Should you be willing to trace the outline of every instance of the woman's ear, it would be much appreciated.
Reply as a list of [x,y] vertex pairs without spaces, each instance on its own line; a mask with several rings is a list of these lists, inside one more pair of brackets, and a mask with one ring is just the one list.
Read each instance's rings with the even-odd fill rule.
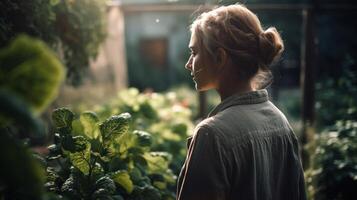
[[226,50],[225,50],[222,48],[218,48],[217,51],[217,63],[218,71],[222,71],[224,67],[227,63],[228,59],[228,56]]

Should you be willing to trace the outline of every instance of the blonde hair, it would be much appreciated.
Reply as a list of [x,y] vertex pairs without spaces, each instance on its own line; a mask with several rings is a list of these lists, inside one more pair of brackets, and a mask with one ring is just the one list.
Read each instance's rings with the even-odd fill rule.
[[244,6],[236,3],[235,5],[223,6],[216,8],[208,12],[203,13],[197,17],[191,26],[191,32],[194,32],[200,42],[214,60],[216,58],[215,53],[218,48],[223,48],[228,54],[233,63],[238,66],[239,78],[244,78],[248,80],[254,78],[253,82],[256,88],[263,88],[272,82],[272,75],[268,66],[280,56],[284,48],[283,42],[277,30],[273,26],[265,30],[264,31],[257,16]]

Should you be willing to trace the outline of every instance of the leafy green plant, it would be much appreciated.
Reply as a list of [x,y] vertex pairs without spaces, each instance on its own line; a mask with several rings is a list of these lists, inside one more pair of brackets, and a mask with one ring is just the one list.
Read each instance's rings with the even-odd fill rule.
[[[192,115],[191,109],[189,109],[186,100],[180,99],[174,92],[162,93],[141,93],[135,88],[129,88],[131,89],[121,91],[118,93],[117,98],[112,99],[108,104],[100,105],[94,108],[100,118],[104,118],[125,112],[131,113],[132,117],[131,125],[136,129],[149,131],[152,135],[152,149],[155,151],[162,151],[170,153],[175,159],[169,164],[169,168],[176,174],[178,175],[186,155],[186,139],[193,130]],[[171,187],[171,191],[175,191],[176,187]]]
[[321,200],[353,200],[357,195],[356,189],[357,185],[357,121],[353,120],[347,120],[343,121],[341,120],[336,123],[334,127],[322,133],[316,138],[316,142],[314,150],[312,153],[312,168],[306,172],[306,177],[310,199]]
[[48,164],[47,169],[47,181],[46,186],[47,190],[72,199],[120,199],[139,200],[174,199],[174,194],[166,188],[175,183],[175,177],[172,172],[168,167],[171,160],[171,155],[166,152],[154,152],[150,151],[152,140],[152,135],[144,131],[134,130],[131,128],[132,118],[129,113],[123,113],[119,115],[113,115],[101,122],[94,112],[84,112],[77,119],[74,113],[68,109],[64,108],[59,108],[54,111],[52,117],[58,132],[55,135],[55,140],[54,144],[48,147],[50,153],[46,159]]

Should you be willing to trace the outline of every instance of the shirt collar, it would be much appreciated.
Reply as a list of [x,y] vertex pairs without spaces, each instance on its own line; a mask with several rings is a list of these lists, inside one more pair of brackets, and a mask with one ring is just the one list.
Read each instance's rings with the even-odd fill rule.
[[237,105],[252,104],[256,104],[268,101],[268,93],[266,89],[260,89],[262,90],[258,90],[245,93],[241,93],[235,94],[229,97],[224,100],[219,104],[209,113],[208,117],[209,117],[213,116],[231,106]]

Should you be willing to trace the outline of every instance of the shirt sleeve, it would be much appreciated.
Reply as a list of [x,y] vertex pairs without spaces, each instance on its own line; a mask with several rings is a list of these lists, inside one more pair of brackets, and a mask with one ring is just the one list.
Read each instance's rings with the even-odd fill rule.
[[183,176],[181,186],[178,191],[178,200],[198,200],[202,199],[209,200],[225,200],[230,191],[227,168],[226,156],[222,144],[218,139],[216,134],[208,127],[200,127],[196,133],[192,141],[188,151],[184,169],[181,176]]

